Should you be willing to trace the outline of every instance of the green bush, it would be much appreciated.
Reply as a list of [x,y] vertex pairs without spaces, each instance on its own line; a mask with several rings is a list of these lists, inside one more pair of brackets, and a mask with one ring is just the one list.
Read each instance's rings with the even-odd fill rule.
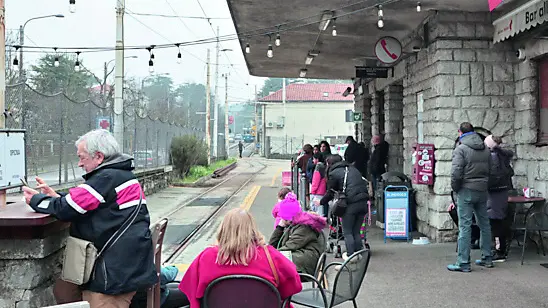
[[171,150],[172,161],[175,168],[181,177],[187,175],[191,167],[198,165],[207,165],[207,147],[202,141],[191,135],[184,135],[186,136],[175,137],[172,139]]

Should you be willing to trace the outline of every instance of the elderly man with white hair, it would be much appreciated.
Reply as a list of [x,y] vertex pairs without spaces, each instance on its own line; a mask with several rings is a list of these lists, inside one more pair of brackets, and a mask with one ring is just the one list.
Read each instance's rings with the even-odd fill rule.
[[107,130],[93,130],[78,139],[76,144],[79,161],[78,166],[83,168],[87,173],[83,176],[85,183],[70,189],[68,194],[57,193],[41,179],[37,177],[39,191],[24,186],[25,201],[37,212],[50,214],[63,221],[71,222],[69,240],[75,238],[77,243],[84,241],[92,243],[99,255],[94,262],[94,267],[79,286],[74,277],[67,280],[66,276],[74,276],[74,273],[67,273],[68,268],[78,268],[82,260],[77,258],[71,261],[67,261],[68,256],[78,250],[68,244],[62,278],[66,281],[58,281],[55,288],[57,302],[62,303],[80,300],[88,301],[92,307],[128,307],[136,291],[152,285],[158,280],[154,265],[149,213],[146,206],[146,200],[141,186],[133,173],[134,162],[132,157],[121,153],[120,147],[112,135]]

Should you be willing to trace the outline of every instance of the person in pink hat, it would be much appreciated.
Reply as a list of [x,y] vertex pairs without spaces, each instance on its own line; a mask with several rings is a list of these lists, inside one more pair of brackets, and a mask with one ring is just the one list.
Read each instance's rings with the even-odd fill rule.
[[296,266],[298,272],[314,275],[315,268],[320,256],[325,250],[325,240],[322,231],[327,225],[325,218],[313,212],[303,212],[295,194],[291,192],[286,195],[285,199],[280,202],[278,215],[281,219],[278,225],[272,234],[268,243],[280,251],[285,253],[287,257],[291,259]]

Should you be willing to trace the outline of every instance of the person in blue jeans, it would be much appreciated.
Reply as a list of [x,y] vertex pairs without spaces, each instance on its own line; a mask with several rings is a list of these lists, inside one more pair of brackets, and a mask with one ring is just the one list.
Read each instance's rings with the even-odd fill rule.
[[451,187],[457,194],[457,213],[459,222],[458,253],[456,263],[447,266],[449,271],[471,272],[470,258],[472,218],[475,214],[477,224],[480,229],[480,248],[482,252],[482,258],[475,261],[476,266],[493,267],[491,247],[491,228],[487,212],[488,184],[490,173],[490,151],[485,145],[479,135],[475,133],[472,124],[465,122],[460,125],[459,132],[459,139],[460,143],[453,152],[451,175]]

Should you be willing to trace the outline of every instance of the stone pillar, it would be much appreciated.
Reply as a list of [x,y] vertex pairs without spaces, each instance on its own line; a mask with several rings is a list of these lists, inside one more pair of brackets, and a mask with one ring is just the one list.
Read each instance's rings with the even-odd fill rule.
[[41,307],[55,304],[52,288],[55,279],[59,274],[62,262],[63,250],[68,232],[68,224],[58,221],[47,215],[35,213],[25,204],[21,202],[11,204],[4,210],[0,210],[0,308]]
[[[359,136],[358,141],[362,141],[368,146],[370,145],[371,135],[371,99],[368,94],[364,89],[365,87],[360,79],[356,79],[354,83],[354,102],[355,100],[354,111],[362,113],[362,122],[358,124]],[[360,95],[360,86],[362,90]]]
[[371,97],[370,102],[371,125],[371,133],[372,135],[376,135],[380,133],[379,116],[379,103],[380,105],[379,98],[376,92],[370,93]]
[[384,95],[385,129],[386,127],[385,139],[390,145],[388,164],[388,171],[392,171],[403,172],[403,163],[404,159],[403,146],[403,85],[391,85],[384,89]]

